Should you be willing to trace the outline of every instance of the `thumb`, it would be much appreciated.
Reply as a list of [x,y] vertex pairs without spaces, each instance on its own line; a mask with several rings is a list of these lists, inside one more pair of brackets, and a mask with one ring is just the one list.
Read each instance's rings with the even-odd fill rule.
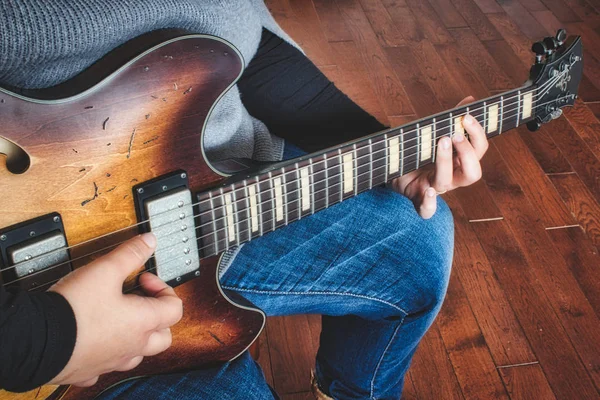
[[156,247],[156,237],[151,233],[144,233],[133,238],[123,243],[114,250],[109,253],[98,260],[102,265],[103,268],[109,268],[113,270],[111,274],[121,280],[125,280],[130,275],[143,266],[146,261],[151,257]]
[[[152,314],[147,316],[147,320],[151,322],[153,329],[161,329],[170,327],[179,321],[182,317],[183,311],[181,299],[178,297],[173,288],[168,285],[158,277],[151,273],[145,273],[140,276],[139,282],[142,288],[149,297],[145,297],[146,303],[150,302],[153,306],[150,310]],[[138,306],[138,311],[143,309]]]
[[471,103],[475,101],[475,99],[472,95],[466,97],[459,102],[456,107],[459,107],[463,105]]

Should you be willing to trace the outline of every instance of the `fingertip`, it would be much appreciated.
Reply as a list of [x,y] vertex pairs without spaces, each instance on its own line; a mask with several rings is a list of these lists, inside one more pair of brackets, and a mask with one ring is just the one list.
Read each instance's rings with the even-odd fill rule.
[[151,232],[140,234],[139,237],[149,248],[154,250],[156,248],[157,242],[156,236]]
[[430,188],[427,188],[425,193],[426,195],[426,197],[431,198],[435,196],[436,194],[436,192],[434,188],[432,187],[428,187]]
[[154,297],[159,293],[167,288],[171,287],[156,275],[150,272],[146,272],[141,275],[139,279],[139,283],[142,288],[147,295]]

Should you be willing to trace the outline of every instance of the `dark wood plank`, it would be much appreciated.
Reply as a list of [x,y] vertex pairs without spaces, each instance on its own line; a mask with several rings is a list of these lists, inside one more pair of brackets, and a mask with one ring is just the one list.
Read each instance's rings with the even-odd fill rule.
[[566,174],[564,175],[554,175],[550,177],[565,202],[584,230],[587,236],[597,248],[600,246],[600,206],[597,201],[591,194],[583,182],[574,174]]
[[566,173],[573,172],[573,168],[563,154],[552,138],[551,132],[555,130],[554,125],[545,125],[535,132],[530,132],[524,128],[517,131],[544,172],[548,174],[559,173]]
[[544,27],[540,24],[522,4],[516,0],[497,0],[497,1],[511,19],[530,40],[541,40],[546,34]]
[[511,47],[519,60],[528,68],[532,65],[533,59],[531,48],[532,43],[511,20],[507,15],[503,13],[493,14],[488,15],[488,18],[504,38]]
[[[440,103],[443,109],[449,109],[455,107],[467,94],[463,95],[464,88],[461,88],[456,85],[453,77],[446,67],[445,63],[431,43],[427,39],[420,42],[411,44],[413,62],[420,68],[435,96]],[[430,113],[435,111],[431,109]]]
[[267,326],[267,333],[269,337],[271,360],[275,390],[280,394],[296,393],[310,390],[310,372],[314,367],[314,355],[316,351],[310,332],[311,332],[307,315],[298,315],[300,316],[270,317]]
[[[544,227],[552,227],[570,225],[577,223],[562,201],[556,190],[519,135],[514,132],[510,133],[492,142],[500,152],[506,163],[516,182],[524,182],[521,187],[526,197],[537,210],[543,223]],[[517,130],[522,134],[527,134],[526,128],[522,127]]]
[[482,11],[483,12],[487,14],[492,13],[499,13],[503,12],[503,10],[498,3],[494,0],[474,0],[474,1]]
[[388,124],[387,118],[383,111],[383,107],[376,94],[370,80],[366,69],[354,43],[346,41],[330,43],[333,53],[333,58],[338,67],[340,74],[338,81],[334,81],[341,90],[368,112],[384,124]]
[[438,317],[437,321],[442,338],[453,366],[458,381],[465,398],[509,399],[499,376],[485,339],[476,321],[463,289],[456,275],[452,274],[445,303]]
[[[600,260],[599,247],[595,245],[580,226],[568,227],[570,228],[548,230],[547,232],[556,247],[561,253],[590,303],[595,310],[597,315],[600,315],[600,268],[599,270]],[[560,184],[565,184],[568,180],[561,180]]]
[[555,313],[560,316],[561,323],[591,377],[596,384],[600,383],[600,348],[595,344],[600,342],[600,321],[566,264],[545,233],[538,211],[532,206],[522,191],[518,182],[504,172],[506,167],[495,147],[491,146],[482,163],[486,182],[522,250],[534,275],[541,285]]
[[452,0],[458,11],[466,21],[468,25],[479,39],[480,41],[494,40],[498,40],[502,38],[500,34],[481,10],[472,0]]
[[420,24],[418,24],[413,14],[407,5],[405,1],[391,0],[382,0],[382,4],[385,6],[388,13],[389,14],[398,30],[406,41],[419,41],[424,38],[424,34]]
[[545,292],[533,271],[533,266],[527,262],[522,250],[516,241],[506,221],[472,224],[498,279],[501,284],[534,351],[553,391],[558,398],[570,399],[575,392],[582,398],[596,398],[597,391],[578,355],[561,325],[561,321],[552,308]]
[[586,105],[592,112],[596,117],[596,118],[600,119],[600,102],[596,102],[598,103],[586,103]]
[[401,399],[404,400],[419,400],[419,398],[415,390],[415,389],[410,371],[405,375],[405,376],[403,392],[402,393]]
[[541,0],[518,0],[526,9],[530,11],[534,11],[547,10],[547,8]]
[[373,30],[382,46],[390,46],[392,47],[406,45],[406,41],[392,20],[386,9],[383,5],[380,0],[360,0],[361,5],[365,14],[369,21]]
[[425,77],[414,60],[415,58],[411,48],[406,46],[401,47],[387,48],[386,52],[409,97],[416,112],[419,117],[424,117],[433,113],[442,111],[444,109],[435,96]]
[[[447,399],[451,400],[464,399],[452,365],[446,351],[443,340],[436,323],[434,323],[420,343],[410,368],[410,372],[413,377],[414,389],[419,399],[437,399],[442,400]],[[436,377],[435,381],[431,381],[432,377]]]
[[562,23],[575,22],[581,21],[581,18],[575,13],[573,9],[566,4],[563,0],[543,0],[545,4],[548,8]]
[[483,82],[489,90],[501,90],[503,91],[513,89],[514,85],[504,71],[499,67],[483,45],[470,29],[455,29],[450,32],[455,39],[459,49],[471,62]]
[[430,40],[434,44],[443,44],[454,40],[449,34],[447,30],[431,5],[427,1],[417,0],[405,0],[414,15],[416,20],[419,21],[426,38]]
[[508,368],[503,368],[499,369],[501,375],[509,393],[512,399],[533,400],[537,400],[541,399],[548,400],[557,399],[548,382],[540,365],[531,365]]
[[272,388],[274,385],[273,373],[271,363],[270,348],[268,338],[267,329],[265,329],[259,338],[259,356],[256,361],[260,366],[265,376],[266,381]]
[[466,21],[458,11],[454,4],[449,0],[428,0],[431,5],[434,9],[441,20],[447,28],[467,27],[468,25]]
[[443,60],[452,78],[456,83],[459,89],[460,97],[471,95],[478,99],[486,98],[490,95],[489,91],[483,82],[469,57],[460,50],[456,43],[446,43],[448,44],[434,46],[439,55]]
[[322,29],[326,39],[330,42],[339,41],[347,41],[352,40],[351,34],[343,18],[340,18],[340,12],[336,2],[329,0],[313,0],[314,5],[321,24]]
[[[592,194],[600,201],[600,161],[589,147],[595,143],[588,140],[583,140],[575,131],[567,119],[563,118],[552,121],[553,127],[551,134],[554,141],[560,149],[579,176],[585,183]],[[585,136],[589,126],[581,127],[581,117],[591,113],[587,107],[583,106],[575,110],[567,110],[574,112],[568,114],[571,120],[578,121],[573,123],[574,126],[578,126],[582,135]],[[592,130],[591,134],[595,134]]]
[[333,63],[330,57],[331,52],[322,30],[320,22],[315,10],[312,0],[267,0],[266,2],[269,9],[278,22],[282,27],[303,49],[312,61],[318,66],[329,65]]
[[379,99],[382,99],[382,104],[386,115],[413,115],[414,111],[402,86],[384,52],[379,45],[376,35],[372,30],[370,24],[361,7],[356,0],[348,0],[350,1],[338,2],[341,14],[341,18],[345,20],[365,66],[368,72],[370,80]]

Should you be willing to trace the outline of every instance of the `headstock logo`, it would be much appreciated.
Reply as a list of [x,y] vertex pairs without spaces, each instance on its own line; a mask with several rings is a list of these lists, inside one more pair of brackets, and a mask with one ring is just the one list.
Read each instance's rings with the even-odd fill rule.
[[571,75],[566,74],[565,76],[560,79],[556,85],[556,88],[560,89],[562,92],[566,92],[568,85],[568,84],[571,80]]

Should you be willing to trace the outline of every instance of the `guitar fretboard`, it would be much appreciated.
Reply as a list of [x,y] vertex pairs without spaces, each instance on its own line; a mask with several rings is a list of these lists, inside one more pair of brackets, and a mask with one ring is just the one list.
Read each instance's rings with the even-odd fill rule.
[[199,195],[198,199],[199,215],[199,242],[200,254],[204,257],[214,255],[253,239],[382,184],[435,161],[438,140],[443,137],[465,132],[462,123],[464,116],[468,114],[474,117],[483,127],[487,137],[491,138],[527,122],[534,118],[536,105],[536,88],[530,87],[512,91],[474,103],[425,118],[418,121],[377,133],[323,152],[276,164],[270,171]]

